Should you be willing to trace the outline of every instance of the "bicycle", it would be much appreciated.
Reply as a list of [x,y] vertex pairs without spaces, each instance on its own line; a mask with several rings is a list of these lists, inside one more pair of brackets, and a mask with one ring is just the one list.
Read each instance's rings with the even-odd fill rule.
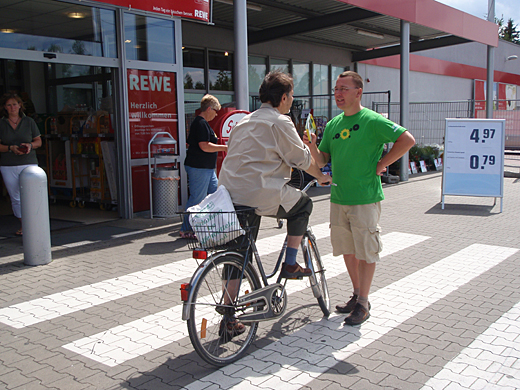
[[[202,247],[198,241],[188,243],[195,259],[202,260],[189,283],[181,285],[181,297],[183,302],[182,319],[187,321],[189,337],[194,348],[201,358],[210,364],[221,367],[236,361],[245,355],[255,336],[260,322],[282,317],[287,306],[286,278],[283,282],[278,272],[287,248],[287,238],[285,239],[273,271],[266,274],[253,237],[255,227],[248,225],[249,217],[254,214],[254,208],[236,209],[237,216],[245,233],[233,241],[222,246]],[[330,313],[330,301],[324,268],[312,229],[308,226],[300,244],[306,267],[313,272],[308,278],[314,295],[324,316],[328,317]],[[209,220],[220,217],[225,213],[215,213],[209,216]],[[269,284],[268,280],[278,274],[277,282]],[[317,181],[313,180],[301,191],[305,191]],[[243,324],[244,329],[234,329],[239,323]],[[255,258],[256,268],[252,265]],[[208,232],[213,231],[209,225]]]

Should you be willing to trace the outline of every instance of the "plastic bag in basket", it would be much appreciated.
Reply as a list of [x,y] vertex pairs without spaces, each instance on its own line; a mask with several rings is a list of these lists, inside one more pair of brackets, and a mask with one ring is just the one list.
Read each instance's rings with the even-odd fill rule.
[[190,214],[189,219],[190,224],[198,240],[203,247],[212,247],[222,245],[236,238],[245,233],[241,226],[236,214],[230,195],[225,186],[220,185],[215,193],[209,195],[200,203],[187,209]]

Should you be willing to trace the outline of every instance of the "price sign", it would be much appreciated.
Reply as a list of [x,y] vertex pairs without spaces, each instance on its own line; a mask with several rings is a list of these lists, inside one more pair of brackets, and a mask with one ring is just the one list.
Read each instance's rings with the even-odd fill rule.
[[444,160],[443,171],[443,198],[442,202],[444,207],[444,195],[482,196],[503,197],[503,188],[505,129],[505,120],[485,119],[446,119]]

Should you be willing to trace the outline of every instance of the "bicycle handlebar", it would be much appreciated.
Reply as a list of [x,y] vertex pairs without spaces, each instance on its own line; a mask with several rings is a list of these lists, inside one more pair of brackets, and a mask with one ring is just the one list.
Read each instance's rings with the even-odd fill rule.
[[302,192],[306,193],[308,189],[313,185],[319,181],[316,179],[314,179],[310,181],[302,190]]

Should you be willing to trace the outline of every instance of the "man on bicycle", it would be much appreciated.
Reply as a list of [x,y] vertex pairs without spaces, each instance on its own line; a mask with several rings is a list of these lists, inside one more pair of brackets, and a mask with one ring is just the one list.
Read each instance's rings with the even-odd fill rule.
[[280,275],[285,278],[297,278],[311,275],[311,270],[300,266],[296,261],[299,245],[308,225],[309,217],[312,211],[312,200],[304,193],[288,185],[291,174],[291,168],[298,168],[317,178],[320,185],[331,182],[330,176],[323,174],[311,155],[310,151],[300,138],[294,125],[288,116],[293,100],[293,80],[290,75],[277,71],[272,71],[264,78],[259,91],[262,104],[259,109],[243,118],[234,128],[229,138],[227,155],[223,163],[219,179],[219,185],[224,185],[229,192],[234,203],[255,208],[257,217],[252,226],[260,226],[260,216],[269,216],[286,219],[288,232],[286,258]]

